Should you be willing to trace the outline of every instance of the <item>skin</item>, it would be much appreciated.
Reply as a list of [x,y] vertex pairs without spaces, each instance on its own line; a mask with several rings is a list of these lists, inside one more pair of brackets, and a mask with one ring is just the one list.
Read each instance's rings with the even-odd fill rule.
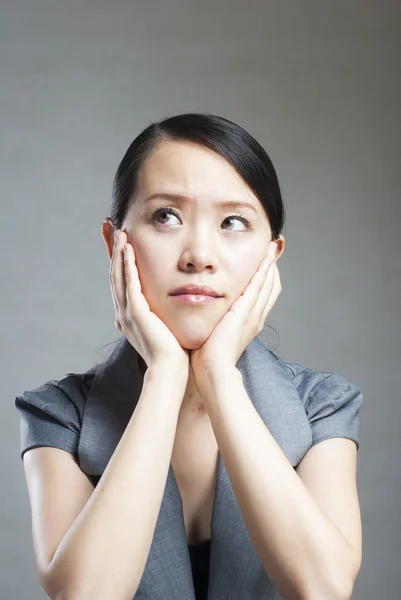
[[[183,141],[162,141],[146,160],[141,170],[135,196],[122,227],[134,249],[142,291],[152,311],[166,324],[184,349],[198,349],[204,344],[218,323],[245,289],[258,268],[272,238],[269,221],[260,201],[228,162],[218,154],[195,143]],[[180,303],[169,295],[176,287],[189,283],[209,285],[223,297],[213,302],[195,306]],[[194,383],[191,371],[181,409],[182,415],[199,418],[207,416],[201,397]],[[108,217],[102,224],[102,234],[111,260],[113,252],[114,226]],[[188,198],[180,204],[171,199],[158,198],[145,202],[152,194],[164,192],[184,195]],[[217,207],[219,202],[233,199],[251,203],[257,213],[246,207]],[[280,234],[277,244],[276,262],[284,251],[286,239]],[[173,212],[160,212],[152,222],[152,213],[159,208],[171,208]],[[251,222],[253,229],[249,229],[235,214],[240,214]]]

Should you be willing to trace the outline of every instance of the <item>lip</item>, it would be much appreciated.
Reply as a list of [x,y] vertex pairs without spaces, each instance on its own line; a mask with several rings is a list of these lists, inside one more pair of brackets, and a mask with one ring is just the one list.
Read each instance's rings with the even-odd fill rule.
[[212,297],[221,297],[215,290],[208,286],[193,284],[187,284],[187,285],[176,288],[170,295],[176,296],[177,295],[207,296]]
[[188,294],[178,294],[174,295],[173,294],[173,298],[185,304],[191,304],[191,305],[208,303],[213,302],[221,297],[210,295]]

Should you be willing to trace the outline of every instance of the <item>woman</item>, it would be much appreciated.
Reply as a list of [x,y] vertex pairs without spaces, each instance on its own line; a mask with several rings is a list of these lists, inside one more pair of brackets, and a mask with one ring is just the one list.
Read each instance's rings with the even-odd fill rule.
[[314,371],[297,363],[285,363],[266,348],[257,337],[282,290],[277,262],[284,250],[284,209],[276,172],[265,151],[254,138],[236,124],[214,115],[184,114],[151,124],[132,142],[118,168],[114,182],[111,216],[101,226],[110,261],[110,279],[117,329],[123,334],[110,358],[82,374],[69,373],[60,381],[52,380],[15,398],[21,417],[21,448],[31,504],[35,555],[41,584],[51,598],[82,599],[178,598],[239,599],[350,598],[361,563],[361,524],[356,483],[356,458],[359,445],[359,410],[363,402],[361,390],[338,374]]

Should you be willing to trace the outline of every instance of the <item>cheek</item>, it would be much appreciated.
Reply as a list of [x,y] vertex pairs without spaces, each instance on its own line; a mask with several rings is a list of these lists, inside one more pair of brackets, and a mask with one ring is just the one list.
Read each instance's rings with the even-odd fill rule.
[[230,266],[230,279],[232,283],[230,292],[236,297],[240,296],[244,291],[247,286],[258,269],[262,258],[259,261],[259,256],[255,254],[251,257],[248,255]]
[[138,243],[134,243],[135,255],[135,263],[138,271],[139,279],[141,284],[142,292],[145,296],[149,295],[151,296],[157,293],[157,282],[162,282],[163,264],[160,255],[155,250],[148,247],[143,247]]

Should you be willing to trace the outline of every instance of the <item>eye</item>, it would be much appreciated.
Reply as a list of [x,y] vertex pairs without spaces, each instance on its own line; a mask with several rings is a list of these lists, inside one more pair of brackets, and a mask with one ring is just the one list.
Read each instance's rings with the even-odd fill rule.
[[167,224],[165,223],[161,223],[157,220],[159,217],[159,215],[163,214],[176,216],[178,219],[178,215],[172,210],[168,208],[163,208],[156,210],[151,217],[152,221],[156,222],[160,224]]
[[[152,214],[151,219],[152,221],[164,225],[169,223],[164,222],[162,223],[158,220],[160,215],[164,214],[165,215],[172,215],[179,218],[178,214],[173,210],[169,208],[162,208],[157,210]],[[229,221],[233,219],[238,220],[246,226],[246,230],[250,230],[254,228],[253,227],[250,221],[240,214],[231,215],[223,220],[225,221]],[[239,231],[237,230],[229,229],[229,231]]]
[[234,219],[238,220],[244,224],[245,224],[247,229],[250,230],[252,229],[252,225],[251,222],[242,215],[241,214],[237,214],[235,215],[231,215],[224,220],[227,221]]

